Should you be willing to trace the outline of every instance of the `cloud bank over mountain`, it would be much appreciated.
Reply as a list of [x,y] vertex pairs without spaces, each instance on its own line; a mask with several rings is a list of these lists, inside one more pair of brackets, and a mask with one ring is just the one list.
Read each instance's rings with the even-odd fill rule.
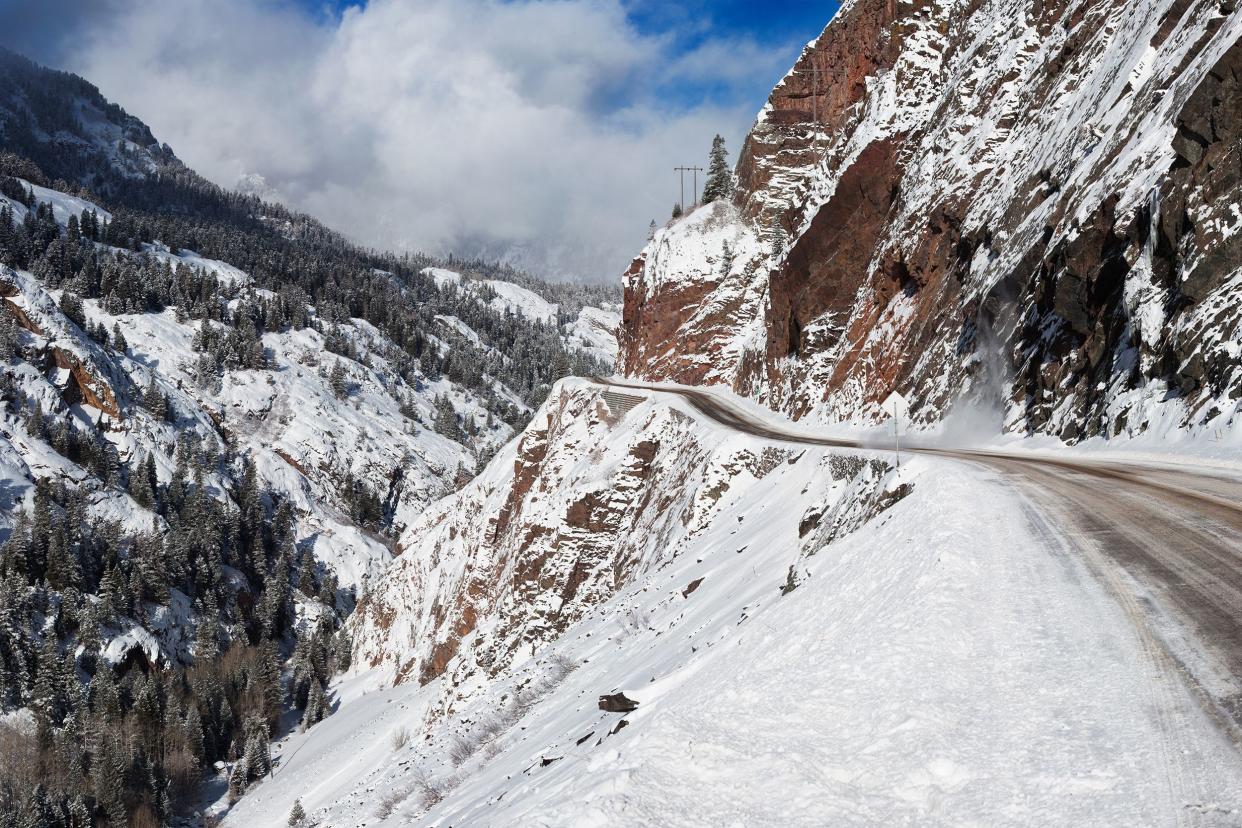
[[[801,44],[764,42],[702,28],[691,45],[671,32],[638,29],[618,0],[542,0],[533,3],[492,0],[374,0],[365,6],[310,15],[302,6],[253,0],[193,0],[172,4],[149,0],[106,3],[70,31],[62,21],[40,57],[83,75],[144,120],[191,165],[222,185],[248,187],[310,212],[365,244],[388,248],[497,257],[562,278],[613,279],[642,244],[649,219],[663,220],[677,196],[676,163],[702,163],[713,134],[724,133],[735,151],[769,85]],[[20,23],[35,42],[41,21],[34,15]],[[715,71],[720,54],[729,54],[726,72]]]

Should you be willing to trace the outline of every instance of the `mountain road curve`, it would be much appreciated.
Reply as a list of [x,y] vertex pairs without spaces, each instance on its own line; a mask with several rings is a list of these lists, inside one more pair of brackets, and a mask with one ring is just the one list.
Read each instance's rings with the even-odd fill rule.
[[[1242,748],[1242,480],[1219,470],[1204,468],[931,446],[913,443],[902,446],[902,451],[980,465],[997,473],[1004,482],[1017,488],[1105,586],[1135,624],[1150,658],[1158,668],[1181,680],[1234,744]],[[793,443],[868,450],[892,448],[869,441],[815,435],[802,428],[764,422],[715,395],[689,388],[645,385],[625,380],[594,378],[599,384],[638,391],[676,394],[690,403],[699,413],[721,425],[762,438]]]

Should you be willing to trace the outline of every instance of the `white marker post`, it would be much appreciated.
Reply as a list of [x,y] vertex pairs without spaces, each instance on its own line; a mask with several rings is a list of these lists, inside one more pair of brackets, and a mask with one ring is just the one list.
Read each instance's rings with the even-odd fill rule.
[[893,419],[896,457],[896,468],[900,469],[900,449],[899,440],[901,411],[908,410],[908,404],[900,394],[894,391],[882,404],[882,408]]

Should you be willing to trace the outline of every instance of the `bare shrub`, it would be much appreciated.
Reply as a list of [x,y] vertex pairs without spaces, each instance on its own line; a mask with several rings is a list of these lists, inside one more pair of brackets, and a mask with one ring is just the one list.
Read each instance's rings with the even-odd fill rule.
[[529,684],[516,688],[513,693],[510,705],[517,719],[523,716],[537,700],[537,696],[532,686]]
[[33,728],[5,723],[0,723],[0,779],[19,790],[33,788],[38,780],[39,752],[37,738]]
[[424,772],[419,774],[415,780],[415,789],[419,794],[421,807],[425,810],[429,810],[442,801],[455,784],[455,779],[436,780]]
[[375,811],[375,816],[380,819],[385,819],[395,811],[398,805],[410,796],[413,790],[412,786],[404,786],[392,790],[381,797]]
[[131,828],[161,828],[162,823],[148,803],[142,803],[130,816],[128,824]]
[[393,750],[398,751],[407,746],[410,740],[410,733],[407,727],[401,726],[392,732],[390,739]]
[[499,736],[509,726],[502,716],[494,715],[490,715],[481,719],[476,726],[475,731],[478,736],[480,742],[485,743],[490,742]]
[[650,616],[648,612],[637,607],[633,607],[623,616],[618,619],[618,623],[623,634],[627,636],[636,634],[642,632],[650,627]]
[[[202,771],[198,762],[185,745],[169,745],[165,750],[163,766],[168,783],[168,792],[174,804],[183,808],[190,804],[198,793],[198,789],[202,776]],[[173,742],[170,737],[167,742]]]
[[477,750],[480,743],[477,737],[477,730],[471,734],[472,738],[468,738],[458,735],[453,736],[450,742],[449,756],[455,768],[468,760]]
[[553,687],[561,683],[579,665],[573,659],[562,653],[556,653],[549,659],[548,666],[548,677],[551,683],[549,690]]

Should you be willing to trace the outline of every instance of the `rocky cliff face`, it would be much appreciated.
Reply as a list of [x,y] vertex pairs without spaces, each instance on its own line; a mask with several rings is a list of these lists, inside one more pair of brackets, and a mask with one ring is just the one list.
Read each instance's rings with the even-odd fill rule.
[[999,401],[1007,428],[1066,437],[1140,431],[1159,419],[1185,426],[1224,424],[1242,393],[1238,347],[1242,270],[1239,201],[1238,75],[1242,70],[1242,15],[1231,0],[1107,0],[859,0],[847,4],[774,90],[737,160],[738,190],[733,203],[708,205],[660,231],[627,272],[620,367],[628,376],[725,384],[792,414],[830,420],[867,420],[890,391],[900,390],[924,423],[938,419],[961,397]]
[[[802,492],[812,504],[801,518],[802,554],[810,554],[902,497],[885,464],[840,457],[771,446],[741,434],[721,432],[689,415],[670,400],[605,396],[601,388],[580,380],[564,380],[518,439],[505,448],[470,486],[428,508],[402,536],[402,554],[360,602],[349,623],[355,639],[355,669],[382,668],[395,683],[443,681],[439,710],[502,673],[525,663],[574,624],[605,606],[615,595],[668,566],[709,526],[731,524],[734,531],[746,517],[763,522],[762,505],[739,509],[737,498],[778,470],[802,462],[799,470],[819,463],[824,469]],[[777,585],[783,573],[767,573]]]

